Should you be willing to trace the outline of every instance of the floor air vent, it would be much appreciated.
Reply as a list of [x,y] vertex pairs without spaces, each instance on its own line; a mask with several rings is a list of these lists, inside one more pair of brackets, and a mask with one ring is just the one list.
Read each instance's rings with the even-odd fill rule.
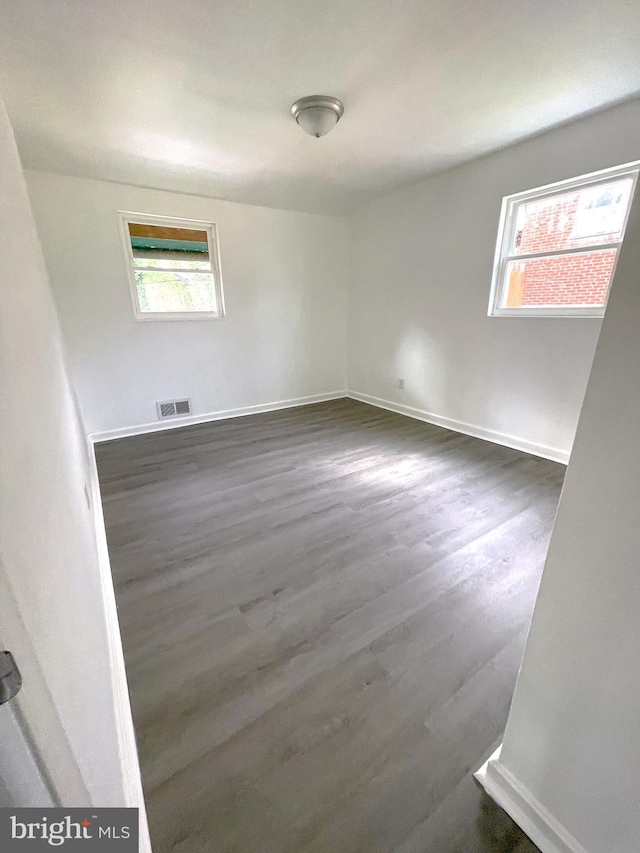
[[165,419],[191,414],[191,402],[188,398],[181,400],[175,400],[156,403],[157,411],[159,419]]

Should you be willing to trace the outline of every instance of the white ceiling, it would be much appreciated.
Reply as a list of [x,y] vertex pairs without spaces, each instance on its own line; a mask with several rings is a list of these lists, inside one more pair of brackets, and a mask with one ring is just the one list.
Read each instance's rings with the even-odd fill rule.
[[[296,210],[343,214],[373,197],[640,91],[640,1],[632,0],[220,0],[4,0],[0,33],[0,87],[7,103],[25,166]],[[297,97],[318,93],[343,99],[346,114],[331,134],[319,140],[305,135],[288,113]]]

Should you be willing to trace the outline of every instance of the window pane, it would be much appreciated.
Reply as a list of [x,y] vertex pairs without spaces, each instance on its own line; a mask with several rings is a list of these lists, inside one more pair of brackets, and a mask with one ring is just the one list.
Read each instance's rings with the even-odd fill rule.
[[569,191],[560,195],[520,204],[517,209],[514,244],[509,254],[525,254],[577,248],[620,240],[628,206],[633,182],[630,177],[610,183]]
[[189,312],[217,312],[213,277],[212,273],[200,273],[160,271],[142,271],[136,270],[135,274],[139,304],[142,313]]
[[207,261],[166,258],[155,258],[138,256],[134,258],[134,267],[147,269],[150,268],[164,270],[191,270],[196,271],[200,270],[207,271],[211,271],[211,264]]
[[129,222],[128,229],[135,266],[154,266],[159,262],[164,262],[179,266],[185,261],[204,263],[210,269],[208,235],[204,230],[163,225]]
[[551,306],[604,306],[617,254],[615,249],[546,258],[540,258],[508,262],[502,307]]

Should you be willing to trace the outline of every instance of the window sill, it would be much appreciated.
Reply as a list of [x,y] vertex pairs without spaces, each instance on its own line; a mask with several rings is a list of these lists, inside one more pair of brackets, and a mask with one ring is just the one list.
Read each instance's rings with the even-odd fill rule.
[[576,307],[551,307],[544,309],[532,306],[528,308],[511,308],[493,309],[488,312],[488,317],[509,317],[549,319],[558,318],[603,319],[605,312],[605,308],[600,306],[592,308]]
[[134,319],[138,322],[152,322],[157,321],[162,322],[179,321],[210,320],[219,320],[224,319],[224,314],[209,312],[190,312],[186,313],[155,313],[135,314]]

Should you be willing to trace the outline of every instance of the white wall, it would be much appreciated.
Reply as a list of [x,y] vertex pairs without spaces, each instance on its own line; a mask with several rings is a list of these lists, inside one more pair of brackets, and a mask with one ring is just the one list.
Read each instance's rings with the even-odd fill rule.
[[640,810],[637,803],[640,780],[640,568],[640,200],[636,200],[621,255],[588,386],[522,665],[504,739],[500,762],[540,805],[590,853],[637,853],[640,846]]
[[[359,210],[352,218],[353,250],[349,316],[349,388],[366,395],[416,408],[443,418],[480,428],[480,433],[514,437],[523,447],[561,458],[570,450],[601,323],[598,319],[522,319],[486,317],[501,200],[505,195],[640,158],[640,109],[637,100],[557,129],[378,200]],[[398,390],[399,377],[405,378],[405,391]]]
[[[378,200],[355,213],[350,222],[340,218],[288,212],[39,172],[27,172],[27,182],[69,354],[71,370],[89,432],[118,430],[156,422],[155,400],[191,396],[195,415],[254,406],[351,389],[370,398],[417,410],[445,424],[557,458],[568,458],[601,323],[598,319],[524,319],[486,317],[500,204],[503,195],[639,158],[640,110],[633,101],[550,132]],[[119,209],[217,221],[219,227],[227,316],[224,320],[138,323],[133,318],[117,219]],[[347,379],[347,289],[349,293]],[[398,390],[398,378],[405,379],[405,391]]]
[[0,316],[0,521],[0,640],[14,652],[25,681],[17,700],[53,778],[53,784],[64,805],[124,806],[124,785],[120,766],[93,517],[85,499],[84,484],[90,482],[85,433],[76,409],[65,365],[61,336],[14,139],[4,108],[0,101],[0,285],[3,289]]
[[[201,414],[344,390],[346,386],[346,321],[348,238],[345,219],[301,214],[44,173],[27,172],[28,187],[69,354],[71,370],[89,433],[156,422],[155,401],[185,396],[192,398],[194,413]],[[126,268],[118,228],[118,209],[217,222],[227,316],[222,320],[135,322],[132,312]]]

